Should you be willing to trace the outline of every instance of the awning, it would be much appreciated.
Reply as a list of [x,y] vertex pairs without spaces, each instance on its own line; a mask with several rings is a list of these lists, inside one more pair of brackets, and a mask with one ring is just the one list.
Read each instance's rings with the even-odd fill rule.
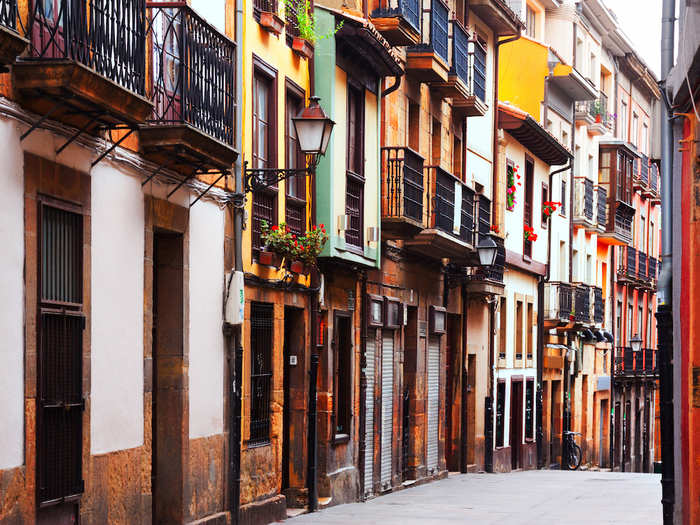
[[527,113],[508,103],[498,102],[498,115],[499,128],[505,130],[541,160],[551,166],[567,164],[573,158],[573,154],[549,132]]

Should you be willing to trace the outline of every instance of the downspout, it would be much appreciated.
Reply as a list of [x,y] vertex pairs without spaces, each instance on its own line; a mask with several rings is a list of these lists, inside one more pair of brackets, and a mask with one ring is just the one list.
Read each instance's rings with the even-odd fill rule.
[[[232,525],[239,524],[240,494],[241,477],[240,473],[241,443],[242,376],[242,361],[243,353],[241,325],[231,327],[224,325],[225,334],[229,334],[228,363],[229,404],[230,408],[228,445],[229,453],[228,473],[230,494],[229,508]],[[242,125],[243,90],[243,14],[242,1],[236,2],[234,37],[236,44],[236,99],[237,103],[234,134],[235,148],[239,153],[234,163],[235,190],[236,196],[233,203],[234,221],[234,271],[243,271],[242,244],[243,217],[245,204],[243,184]]]
[[365,416],[366,412],[366,401],[367,379],[366,371],[367,365],[366,349],[367,337],[367,271],[363,270],[361,276],[360,315],[361,335],[360,378],[359,439],[358,450],[359,448],[358,461],[362,474],[359,480],[360,488],[359,501],[365,501],[365,466],[366,446],[365,442],[366,426]]
[[673,180],[673,130],[671,109],[666,104],[666,81],[673,66],[674,50],[675,0],[663,0],[662,16],[661,63],[662,92],[663,100],[661,126],[661,159],[662,267],[659,279],[657,301],[657,322],[660,383],[661,443],[662,469],[662,500],[664,525],[672,525],[675,505],[674,481],[675,471],[674,444],[673,353],[673,314],[672,291],[673,203],[672,186]]
[[610,366],[610,387],[609,416],[609,467],[612,471],[614,467],[614,436],[617,431],[614,427],[615,386],[615,369],[614,365],[616,348],[615,343],[617,341],[616,318],[617,290],[617,285],[615,259],[615,249],[611,246],[610,253],[610,287],[612,294],[611,316],[613,341],[612,344]]
[[383,91],[381,93],[381,97],[383,100],[383,98],[397,90],[400,86],[402,77],[400,75],[396,75],[395,77],[394,75],[394,83]]

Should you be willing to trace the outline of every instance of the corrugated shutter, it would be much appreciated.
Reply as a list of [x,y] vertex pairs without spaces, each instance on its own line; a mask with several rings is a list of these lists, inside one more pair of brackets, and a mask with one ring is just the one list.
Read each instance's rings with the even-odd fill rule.
[[365,419],[365,446],[364,469],[364,489],[365,495],[369,495],[373,494],[374,437],[374,406],[375,374],[375,362],[376,346],[375,342],[374,331],[371,331],[366,343],[366,366]]
[[391,486],[392,463],[393,415],[393,353],[394,349],[393,332],[390,331],[383,334],[382,341],[382,408],[381,413],[382,421],[381,444],[381,482],[382,488],[387,488]]
[[427,422],[428,426],[427,449],[427,457],[426,461],[428,472],[433,473],[437,470],[438,460],[438,430],[439,408],[439,377],[440,347],[439,338],[433,337],[429,339],[427,364],[428,374],[428,393]]

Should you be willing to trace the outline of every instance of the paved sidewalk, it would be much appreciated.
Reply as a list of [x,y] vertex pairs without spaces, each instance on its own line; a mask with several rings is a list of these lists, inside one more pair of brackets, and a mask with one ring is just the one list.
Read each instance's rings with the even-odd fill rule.
[[662,524],[660,475],[650,474],[551,471],[544,470],[497,474],[479,474],[455,475],[445,479],[372,499],[367,502],[335,506],[313,514],[307,514],[287,520],[290,525],[317,524],[349,525],[366,524],[390,525],[442,523],[563,525],[604,524]]

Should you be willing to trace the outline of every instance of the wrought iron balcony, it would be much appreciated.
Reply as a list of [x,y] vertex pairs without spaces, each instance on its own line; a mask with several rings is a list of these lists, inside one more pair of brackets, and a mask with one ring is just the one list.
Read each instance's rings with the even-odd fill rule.
[[602,289],[599,287],[593,287],[593,297],[594,301],[593,312],[593,319],[594,323],[599,324],[603,324],[605,317],[605,306]]
[[146,119],[152,108],[150,102],[144,97],[146,90],[145,45],[145,0],[57,0],[49,1],[33,0],[29,4],[27,35],[30,41],[28,54],[13,66],[13,83],[19,94],[21,103],[36,113],[74,126],[87,133],[98,134],[107,129],[128,127],[133,129]]
[[647,263],[648,259],[646,254],[642,251],[638,251],[637,256],[638,257],[637,264],[637,279],[643,282],[647,282],[648,280]]
[[646,189],[649,183],[649,159],[645,154],[641,154],[641,157],[637,161],[637,168],[635,174],[633,178],[633,183],[636,189]]
[[407,60],[406,71],[422,82],[447,82],[449,69],[449,7],[441,0],[431,0],[431,10],[424,10],[422,14],[422,32],[423,38],[422,42],[407,49]]
[[574,322],[587,324],[591,322],[590,294],[590,286],[583,284],[577,284],[574,289]]
[[648,257],[648,269],[647,276],[654,285],[658,277],[658,263],[657,259],[653,257]]
[[18,11],[17,0],[0,0],[0,66],[11,64],[22,52],[26,47],[29,42],[21,36],[17,29],[18,17]]
[[[620,200],[615,200],[608,198],[606,208],[608,211],[606,224],[606,228],[600,232],[599,239],[603,240],[607,239],[609,244],[632,244],[632,226],[635,214],[635,208],[628,204]],[[610,212],[610,207],[614,210],[611,219]]]
[[382,232],[387,238],[398,239],[412,237],[426,226],[424,179],[424,158],[408,147],[383,147],[382,152]]
[[635,352],[631,347],[616,347],[615,352],[615,372],[616,376],[653,376],[658,374],[657,351],[656,349],[645,348]]
[[592,180],[587,178],[582,179],[578,178],[574,182],[574,211],[572,219],[574,225],[580,226],[589,229],[593,229],[595,225],[594,206],[594,185]]
[[617,255],[618,261],[617,273],[619,282],[629,284],[635,284],[637,276],[637,250],[632,247],[626,246],[620,246]]
[[659,197],[659,169],[656,163],[651,163],[649,170],[649,176],[648,185],[643,191],[646,196],[656,203],[660,202]]
[[581,121],[587,125],[589,135],[600,135],[612,131],[614,123],[612,116],[608,111],[608,103],[606,95],[602,94],[598,100],[581,101],[577,101],[575,107],[575,117],[577,121]]
[[185,2],[169,3],[148,2],[147,9],[151,80],[148,93],[155,106],[148,124],[140,129],[140,145],[145,155],[162,165],[189,175],[211,171],[229,170],[236,157],[234,148],[235,80],[235,44],[200,17]]
[[596,217],[596,221],[599,231],[605,231],[607,227],[607,191],[605,187],[599,186],[597,189]]
[[455,263],[472,261],[476,255],[474,249],[474,229],[475,195],[474,191],[448,172],[437,166],[426,166],[424,170],[424,180],[428,182],[427,209],[427,227],[413,238],[406,241],[405,245],[432,258],[448,258]]
[[373,23],[391,45],[395,46],[414,45],[420,43],[421,33],[421,0],[379,0],[380,7],[374,10],[371,16]]
[[571,320],[571,316],[573,304],[573,288],[571,284],[562,282],[549,282],[545,284],[544,296],[545,302],[544,306],[545,310],[544,315],[545,325],[551,328],[560,325],[567,325]]

